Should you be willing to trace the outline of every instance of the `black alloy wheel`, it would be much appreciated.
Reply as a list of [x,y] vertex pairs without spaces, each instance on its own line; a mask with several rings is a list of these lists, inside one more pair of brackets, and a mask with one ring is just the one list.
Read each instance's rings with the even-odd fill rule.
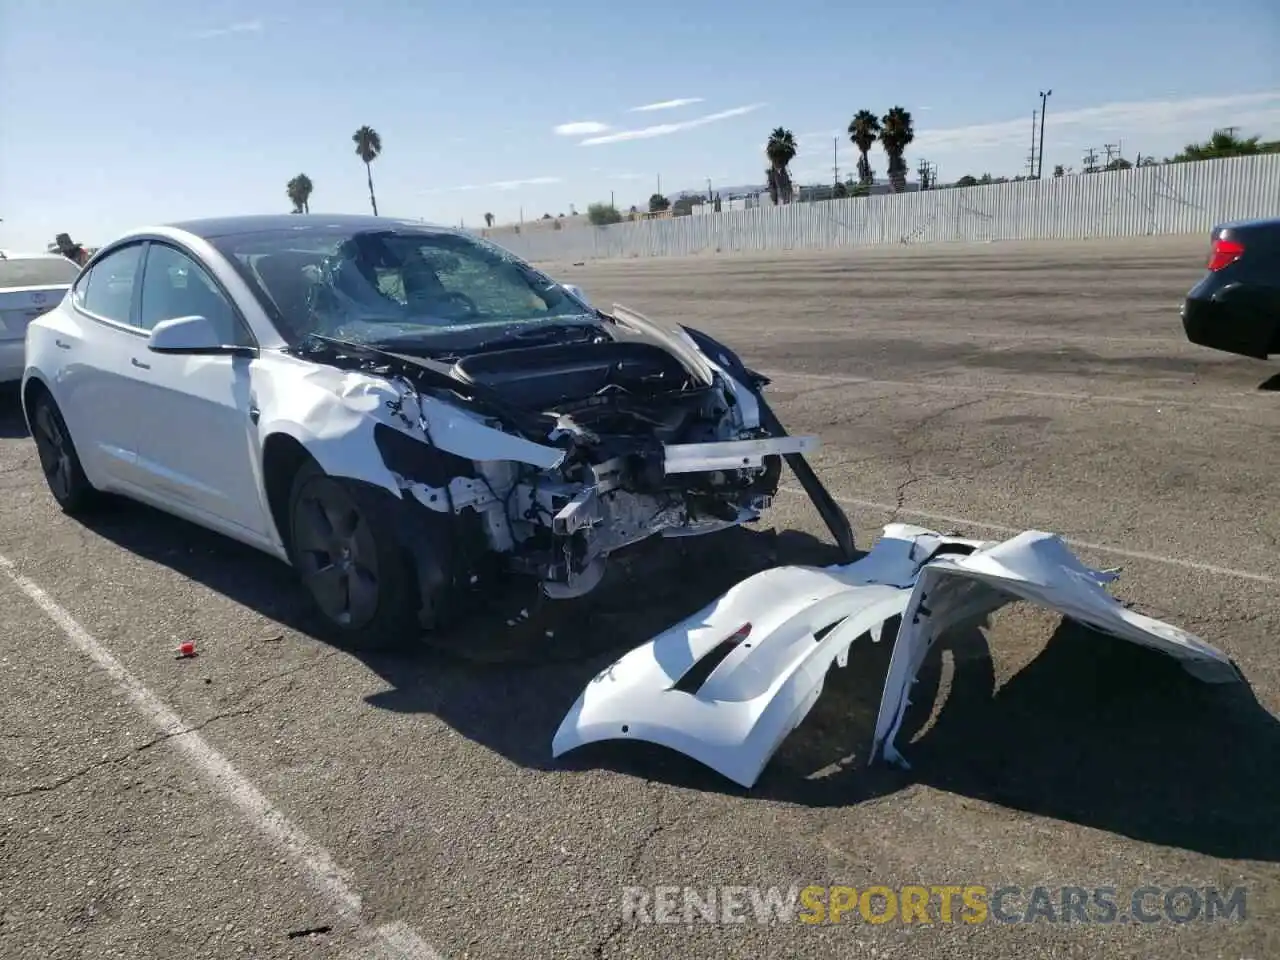
[[67,426],[53,398],[43,390],[34,401],[31,418],[32,435],[35,442],[42,472],[52,495],[65,512],[74,513],[90,505],[96,492],[85,476]]
[[299,577],[330,628],[343,639],[363,648],[398,647],[420,635],[411,562],[398,545],[396,531],[372,492],[356,482],[325,474],[317,465],[308,462],[295,477],[289,505],[291,555]]

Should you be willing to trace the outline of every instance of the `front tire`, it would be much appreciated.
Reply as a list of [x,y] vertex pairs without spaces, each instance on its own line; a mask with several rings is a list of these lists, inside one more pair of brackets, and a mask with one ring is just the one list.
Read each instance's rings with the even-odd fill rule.
[[51,493],[62,510],[69,515],[81,514],[96,506],[100,498],[99,493],[87,479],[65,421],[53,397],[42,388],[33,401],[31,415],[31,432],[36,445],[42,472]]
[[330,476],[312,461],[304,464],[294,477],[289,498],[290,560],[330,634],[340,644],[358,649],[382,651],[405,647],[420,639],[423,632],[417,618],[419,606],[412,559],[399,545],[397,530],[381,492],[357,481]]

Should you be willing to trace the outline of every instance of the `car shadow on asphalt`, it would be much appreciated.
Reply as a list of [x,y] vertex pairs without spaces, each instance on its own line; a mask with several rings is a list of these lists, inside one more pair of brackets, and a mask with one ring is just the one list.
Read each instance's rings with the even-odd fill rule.
[[[572,776],[599,769],[694,790],[809,807],[850,807],[917,784],[1138,839],[1227,858],[1280,862],[1280,723],[1257,702],[1247,684],[1206,686],[1165,656],[1064,621],[1038,657],[998,687],[984,631],[959,627],[941,638],[922,668],[897,744],[913,766],[908,770],[865,764],[897,622],[886,624],[880,643],[856,639],[845,668],[833,668],[811,713],[785,741],[750,792],[672,750],[631,741],[593,744],[553,760],[549,747],[557,726],[592,677],[623,653],[705,606],[746,576],[779,563],[823,565],[839,561],[835,547],[801,532],[741,529],[684,541],[656,541],[628,553],[593,594],[577,601],[546,601],[512,590],[422,651],[399,655],[350,652],[383,679],[390,689],[366,698],[373,707],[403,714],[431,713],[465,737],[523,767]],[[304,634],[320,637],[317,621],[288,568],[267,556],[143,506],[122,501],[89,524],[98,534]]]
[[1273,392],[1280,392],[1280,372],[1263,381],[1258,388],[1260,391]]

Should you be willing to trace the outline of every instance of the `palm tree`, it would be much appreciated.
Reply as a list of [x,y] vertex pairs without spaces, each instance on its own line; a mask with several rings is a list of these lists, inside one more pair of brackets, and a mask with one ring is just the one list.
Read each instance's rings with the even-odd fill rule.
[[1198,161],[1228,157],[1243,156],[1280,152],[1280,141],[1263,142],[1259,136],[1239,137],[1233,128],[1214,130],[1212,136],[1206,142],[1189,144],[1178,154],[1172,158],[1172,162]]
[[798,149],[793,133],[789,130],[779,126],[773,130],[766,144],[765,152],[770,164],[768,173],[770,194],[775,203],[790,203],[792,198],[792,186],[788,170],[789,163],[797,156]]
[[305,173],[301,173],[289,180],[286,186],[286,193],[293,206],[293,213],[309,213],[309,199],[313,191],[313,183]]
[[485,222],[487,227],[492,227],[494,220],[494,214],[486,212],[484,215]]
[[869,161],[869,153],[881,132],[881,121],[870,111],[862,108],[854,117],[847,128],[851,140],[856,146],[860,154],[858,165],[859,184],[869,187],[874,184],[874,174]]
[[355,151],[366,166],[368,184],[373,215],[377,216],[377,208],[371,173],[371,163],[382,153],[382,143],[379,134],[367,124],[357,130],[351,139],[356,145]]
[[910,113],[900,106],[894,106],[882,117],[879,138],[882,146],[888,157],[888,174],[893,191],[898,194],[905,190],[907,167],[905,159],[905,150],[914,139],[914,131]]

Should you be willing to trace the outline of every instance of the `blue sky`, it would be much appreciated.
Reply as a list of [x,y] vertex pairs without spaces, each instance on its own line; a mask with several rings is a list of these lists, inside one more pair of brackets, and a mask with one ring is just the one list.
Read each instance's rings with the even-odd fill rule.
[[[95,246],[132,226],[202,215],[289,209],[283,185],[301,171],[314,181],[313,211],[368,211],[365,177],[350,137],[365,122],[381,132],[385,153],[373,166],[380,213],[476,226],[488,210],[502,221],[562,212],[613,196],[620,207],[644,203],[660,178],[664,191],[761,181],[768,130],[784,124],[801,138],[793,175],[800,181],[829,181],[834,140],[857,109],[905,106],[916,119],[917,139],[906,157],[912,169],[926,156],[946,182],[966,173],[1018,174],[1024,167],[1039,90],[1051,88],[1043,165],[1076,165],[1085,149],[1121,140],[1124,154],[1166,155],[1222,124],[1280,137],[1280,13],[1273,0],[1239,0],[1228,8],[1209,0],[1083,0],[1039,6],[1005,0],[867,2],[652,0],[640,3],[600,0],[448,2],[444,0],[0,0],[0,247],[40,248],[62,229]],[[841,136],[840,169],[853,169],[852,146]],[[882,177],[886,160],[877,151],[872,162]]]

